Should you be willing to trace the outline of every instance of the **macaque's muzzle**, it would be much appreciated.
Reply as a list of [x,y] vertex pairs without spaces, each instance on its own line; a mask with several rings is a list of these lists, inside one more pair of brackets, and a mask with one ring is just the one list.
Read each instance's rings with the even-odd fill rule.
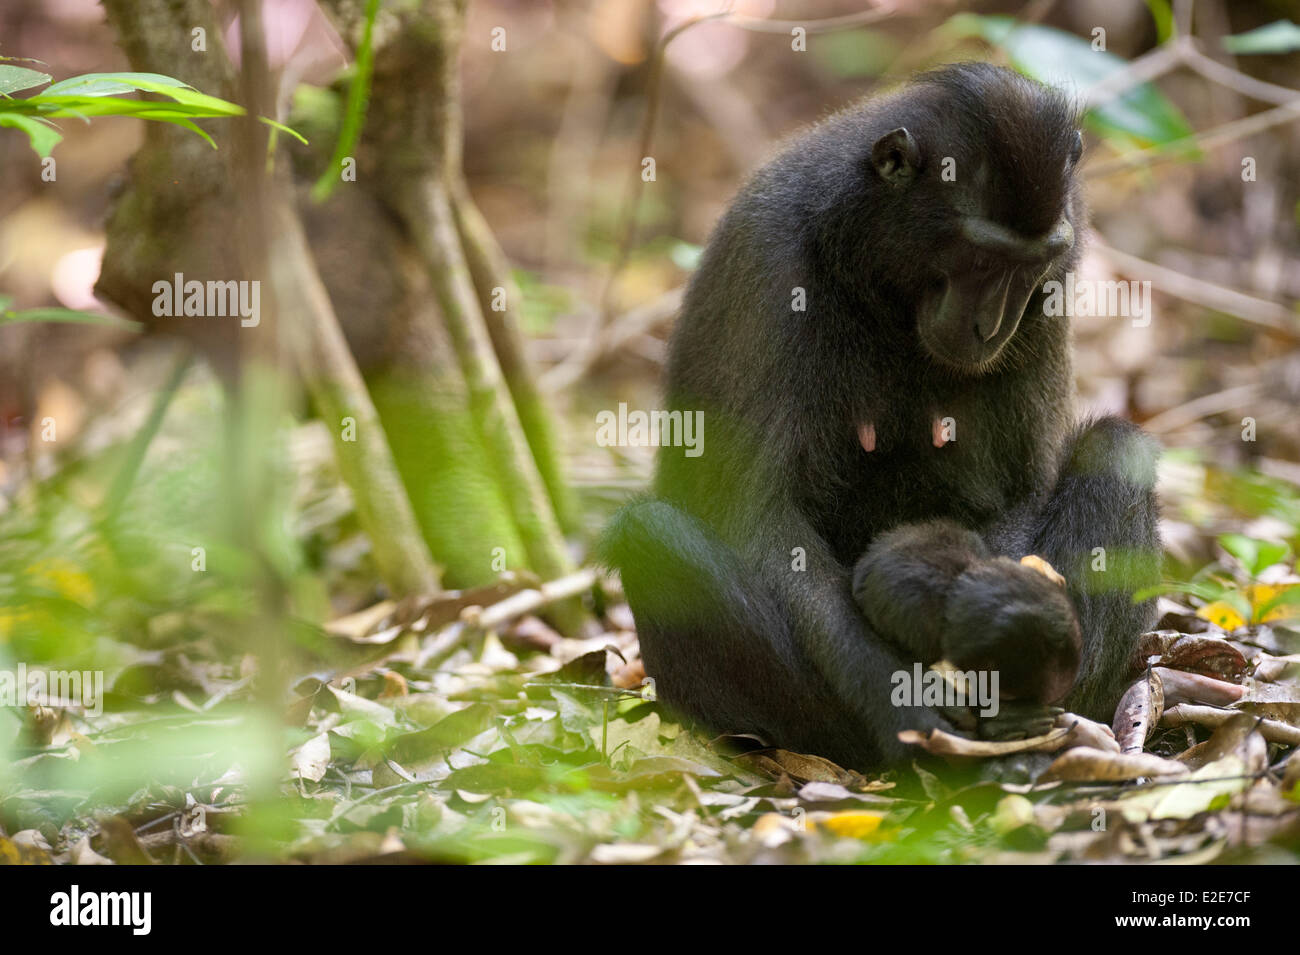
[[921,340],[934,356],[947,364],[977,370],[995,356],[1016,331],[1030,299],[1053,263],[1073,247],[1075,230],[1064,215],[1048,233],[1030,239],[987,219],[970,216],[961,220],[962,243],[981,265],[962,264],[939,274],[928,292],[923,296],[917,318]]

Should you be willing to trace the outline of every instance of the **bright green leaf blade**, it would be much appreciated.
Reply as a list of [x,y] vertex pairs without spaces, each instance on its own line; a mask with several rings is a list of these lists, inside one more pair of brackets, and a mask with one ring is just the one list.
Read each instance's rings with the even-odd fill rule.
[[178,88],[169,88],[164,85],[141,82],[141,87],[143,91],[156,93],[167,96],[179,104],[196,109],[203,110],[215,115],[239,116],[244,114],[245,110],[237,104],[184,87]]
[[56,116],[73,114],[83,116],[132,116],[152,111],[165,110],[175,115],[191,118],[224,117],[235,115],[226,110],[216,110],[198,105],[106,97],[51,96],[43,93],[21,101],[29,112],[37,110],[47,115]]
[[1284,53],[1300,50],[1300,26],[1291,21],[1280,20],[1273,23],[1239,34],[1222,38],[1222,45],[1226,51],[1236,54],[1259,54]]
[[305,137],[290,127],[266,117],[259,117],[260,121],[278,131],[283,132],[293,137],[304,145],[310,144]]
[[96,98],[114,97],[118,94],[133,92],[149,92],[164,96],[201,114],[229,116],[242,115],[244,111],[239,105],[198,91],[178,80],[158,74],[142,73],[113,73],[109,74],[88,74],[56,83],[42,93],[40,98],[48,101],[61,97]]
[[1184,594],[1196,597],[1209,603],[1225,599],[1232,589],[1224,585],[1208,581],[1203,582],[1193,581],[1168,581],[1139,590],[1133,595],[1133,602],[1138,603],[1160,596],[1175,594]]
[[26,68],[8,65],[0,65],[0,94],[7,96],[15,92],[28,89],[48,83],[52,78],[49,74]]
[[[245,111],[241,106],[197,91],[178,80],[160,74],[127,72],[87,74],[62,81],[31,97],[4,103],[0,110],[29,116],[90,118],[96,116],[120,116],[172,123],[191,131],[216,148],[212,137],[193,123],[195,119],[241,116]],[[167,97],[171,103],[123,98],[117,94],[129,92],[148,92]],[[262,116],[262,122],[307,144],[307,140],[294,129]]]
[[218,149],[217,144],[208,133],[187,118],[179,116],[159,115],[151,115],[142,117],[155,121],[171,123],[186,129],[203,139],[213,150]]
[[63,138],[60,132],[47,122],[35,117],[8,113],[0,111],[0,127],[8,127],[20,129],[27,134],[32,148],[42,158],[48,157],[57,143]]
[[1145,3],[1155,22],[1157,33],[1157,44],[1163,43],[1172,37],[1174,26],[1174,19],[1171,5],[1168,0],[1145,0]]
[[161,74],[147,73],[122,72],[118,73],[91,73],[68,78],[51,85],[46,93],[58,95],[94,96],[107,96],[160,86],[172,88],[187,87],[182,81]]
[[374,56],[373,43],[373,28],[380,4],[379,0],[367,0],[362,40],[358,49],[354,75],[350,83],[339,137],[329,164],[313,186],[311,194],[314,201],[320,202],[329,197],[338,182],[338,172],[344,159],[352,154],[360,136],[370,92]]

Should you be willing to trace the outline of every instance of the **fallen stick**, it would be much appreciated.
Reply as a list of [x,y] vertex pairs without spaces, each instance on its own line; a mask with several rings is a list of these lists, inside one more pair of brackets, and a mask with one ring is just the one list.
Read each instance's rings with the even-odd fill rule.
[[[1209,727],[1218,727],[1242,711],[1190,704],[1180,704],[1166,710],[1160,722],[1164,726],[1198,725]],[[1266,740],[1293,746],[1300,745],[1300,728],[1274,720],[1262,719],[1257,727]]]
[[536,610],[550,603],[578,595],[591,588],[596,580],[596,571],[591,568],[585,568],[534,588],[522,590],[488,607],[468,606],[461,611],[460,618],[468,627],[487,630],[497,627],[513,619]]

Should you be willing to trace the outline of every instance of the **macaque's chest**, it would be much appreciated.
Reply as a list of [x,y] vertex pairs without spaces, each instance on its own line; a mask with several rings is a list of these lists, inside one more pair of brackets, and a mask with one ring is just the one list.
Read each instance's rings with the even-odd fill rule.
[[1047,443],[1030,416],[995,393],[951,393],[921,387],[913,390],[909,401],[900,401],[871,415],[863,415],[837,457],[838,490],[829,489],[824,498],[812,506],[820,513],[819,523],[835,551],[845,560],[855,559],[877,534],[903,523],[946,517],[974,529],[988,525],[1036,490],[1043,480],[1043,454]]

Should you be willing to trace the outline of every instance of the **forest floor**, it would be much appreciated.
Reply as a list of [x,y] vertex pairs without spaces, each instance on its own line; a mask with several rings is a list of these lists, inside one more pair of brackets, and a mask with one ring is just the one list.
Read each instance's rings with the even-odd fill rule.
[[[91,443],[40,481],[40,492],[0,517],[0,561],[15,600],[0,615],[0,649],[34,667],[75,666],[104,679],[98,705],[51,697],[44,704],[0,711],[8,754],[0,780],[0,860],[42,863],[422,860],[468,862],[1251,862],[1297,861],[1300,838],[1300,624],[1295,621],[1295,554],[1265,536],[1209,534],[1216,560],[1166,587],[1159,630],[1144,639],[1134,681],[1112,729],[1060,712],[994,740],[951,736],[918,740],[915,764],[867,777],[812,755],[770,749],[751,739],[710,739],[683,726],[644,692],[633,620],[614,583],[590,573],[564,583],[587,601],[590,629],[579,637],[563,637],[544,622],[546,598],[537,581],[509,573],[492,586],[394,602],[377,599],[373,569],[319,425],[298,425],[289,437],[294,489],[285,526],[300,558],[289,572],[291,612],[268,623],[250,607],[244,583],[215,572],[223,557],[214,550],[202,574],[191,559],[219,453],[193,436],[220,432],[212,382],[182,388],[132,490],[132,520],[111,531],[91,519],[111,445]],[[1296,529],[1295,491],[1252,473],[1220,472],[1211,464],[1176,455],[1162,474],[1170,523],[1197,514],[1193,528]],[[273,666],[283,676],[277,686],[258,677]]]

